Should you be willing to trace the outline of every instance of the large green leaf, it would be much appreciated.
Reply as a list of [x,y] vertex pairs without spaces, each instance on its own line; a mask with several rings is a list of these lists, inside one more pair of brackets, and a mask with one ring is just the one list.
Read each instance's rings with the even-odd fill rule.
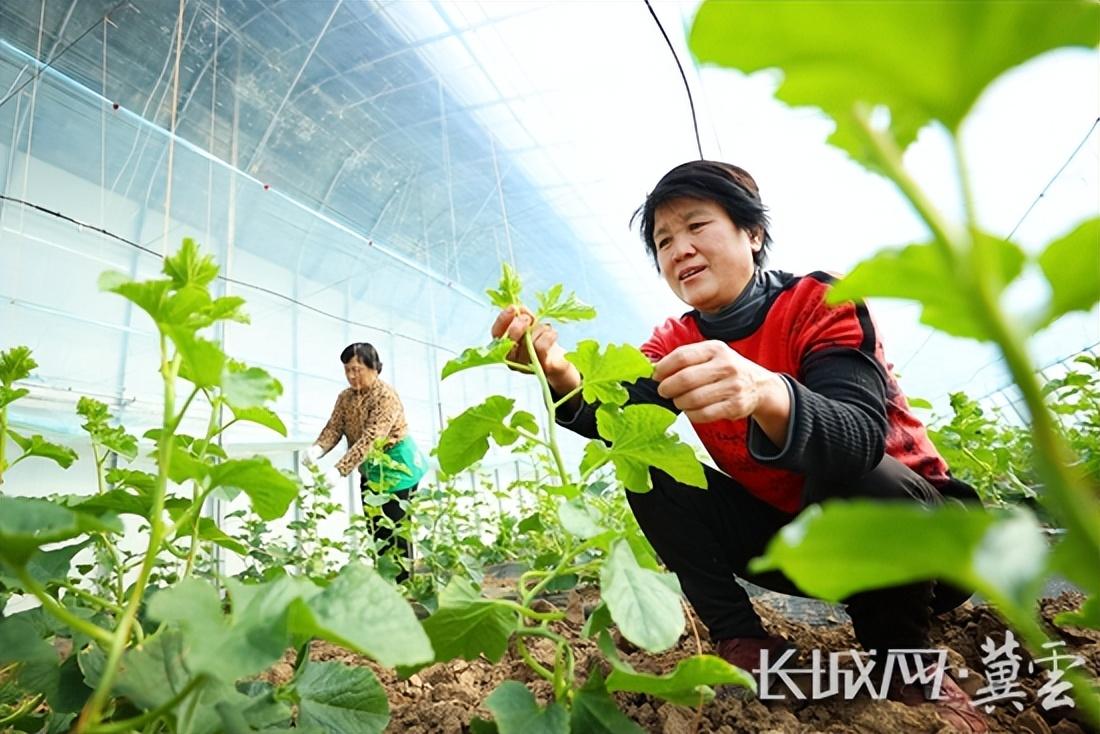
[[662,574],[640,567],[626,541],[618,541],[612,547],[600,573],[602,596],[622,634],[637,646],[654,653],[663,651],[674,645],[682,633],[685,623],[679,594],[660,579]]
[[335,662],[309,663],[295,685],[299,697],[298,722],[307,727],[314,726],[325,732],[354,732],[358,734],[379,734],[385,730],[390,718],[388,701],[384,690],[371,670],[365,667],[351,667]]
[[267,457],[255,457],[248,459],[232,459],[209,467],[210,488],[222,487],[242,491],[249,496],[254,510],[263,520],[274,520],[282,517],[298,494],[300,487],[298,483],[275,468]]
[[558,514],[563,528],[571,534],[584,540],[596,537],[607,531],[600,524],[600,516],[596,511],[578,500],[560,502],[558,506]]
[[34,457],[45,458],[53,461],[63,468],[68,468],[79,458],[75,451],[68,447],[52,443],[40,435],[35,435],[27,437],[9,429],[8,434],[23,452],[12,464],[13,465],[27,458]]
[[594,319],[597,311],[591,306],[580,301],[572,292],[563,296],[563,288],[561,284],[556,284],[547,291],[537,293],[536,298],[538,305],[536,313],[536,320],[548,319],[563,322],[567,322]]
[[435,661],[442,662],[458,658],[473,660],[483,655],[492,662],[498,662],[506,651],[510,637],[516,630],[518,623],[517,612],[492,600],[481,598],[470,582],[456,575],[451,580],[440,596],[438,610],[424,621],[423,625],[435,651]]
[[936,119],[955,132],[984,89],[1002,73],[1046,51],[1063,46],[1095,47],[1100,39],[1100,6],[1092,2],[888,2],[884,3],[792,2],[767,3],[707,0],[698,11],[691,29],[689,44],[697,59],[750,72],[778,66],[785,73],[776,97],[794,106],[810,105],[822,108],[838,125],[830,141],[861,160],[866,158],[855,122],[855,108],[884,105],[890,109],[890,128],[904,150],[926,123]]
[[27,378],[38,365],[31,356],[31,350],[25,346],[16,346],[4,351],[0,352],[0,384],[10,387],[14,382]]
[[667,431],[676,418],[673,413],[659,406],[640,403],[620,409],[605,405],[597,410],[597,427],[600,435],[611,442],[610,448],[596,439],[587,444],[581,466],[583,472],[609,460],[613,463],[618,479],[629,491],[646,492],[652,489],[649,469],[655,468],[665,471],[677,480],[691,486],[705,488],[706,482],[702,467],[691,448]]
[[620,659],[608,634],[604,631],[600,638],[599,645],[613,668],[606,682],[607,691],[626,691],[651,695],[683,706],[696,707],[703,701],[709,701],[714,695],[711,685],[736,685],[756,691],[756,683],[750,674],[715,656],[709,655],[696,655],[680,661],[671,673],[658,675],[639,672]]
[[14,678],[19,687],[27,692],[44,693],[52,701],[57,698],[59,687],[59,656],[50,643],[43,639],[33,625],[21,615],[14,616],[0,618],[0,669],[16,663]]
[[488,440],[490,436],[500,445],[509,445],[519,439],[519,434],[504,422],[514,405],[514,400],[494,395],[481,404],[470,408],[451,420],[441,434],[436,451],[442,469],[449,474],[455,474],[464,470],[484,457],[489,447]]
[[950,504],[933,510],[906,504],[832,501],[806,510],[769,543],[766,554],[750,563],[752,571],[781,570],[806,593],[835,602],[857,592],[929,579],[944,579],[964,588],[972,588],[1007,609],[1029,609],[1040,588],[1049,552],[1034,516],[1023,510],[1001,513],[977,511]]
[[571,732],[591,734],[643,734],[641,727],[626,716],[608,694],[603,677],[598,668],[594,667],[590,672],[585,685],[575,693],[571,713]]
[[1094,218],[1083,223],[1067,235],[1051,242],[1039,256],[1038,261],[1052,290],[1051,305],[1038,327],[1045,326],[1065,314],[1074,311],[1089,311],[1100,299],[1100,218]]
[[[974,303],[974,284],[962,281],[954,268],[944,256],[942,248],[934,243],[910,245],[900,250],[883,250],[857,265],[853,271],[830,289],[828,301],[835,304],[843,301],[871,297],[897,298],[919,302],[922,306],[921,322],[949,334],[981,340],[993,339],[988,327],[978,316]],[[997,294],[1022,271],[1025,256],[1016,244],[977,233],[974,238],[973,262],[982,262],[996,274]]]
[[24,566],[38,548],[45,545],[70,539],[91,532],[121,533],[123,528],[117,517],[110,515],[99,516],[66,508],[42,499],[0,496],[0,560],[17,567]]
[[[190,668],[189,640],[177,629],[169,627],[146,639],[140,648],[131,648],[125,652],[112,690],[113,694],[123,697],[141,710],[149,710],[165,705],[200,672]],[[218,734],[225,731],[223,722],[228,717],[243,723],[242,730],[265,729],[272,724],[289,720],[290,711],[284,704],[271,701],[270,696],[250,697],[239,692],[229,683],[216,679],[208,678],[168,714],[177,734]],[[94,646],[80,652],[79,661],[88,683],[94,686],[100,679],[105,660],[103,652]]]
[[578,343],[576,351],[567,354],[566,359],[576,366],[582,376],[582,395],[585,402],[622,405],[628,400],[628,393],[621,383],[634,381],[640,378],[652,376],[654,366],[645,355],[632,345],[608,345],[602,355],[599,350],[599,344],[592,340],[584,340]]
[[521,300],[522,283],[517,273],[507,262],[502,262],[501,278],[497,289],[487,289],[486,292],[494,306],[503,309],[520,304]]
[[451,375],[464,370],[480,366],[497,365],[504,365],[507,355],[516,344],[508,338],[500,338],[492,341],[489,345],[482,347],[467,348],[462,354],[446,363],[441,371],[441,379],[445,379]]
[[359,564],[348,564],[322,593],[309,601],[316,626],[314,635],[367,654],[386,667],[413,666],[434,660],[435,656],[429,639],[409,604],[393,585],[386,581],[375,571]]
[[228,359],[218,344],[183,330],[169,329],[168,333],[182,358],[179,375],[200,388],[215,388],[220,386]]
[[495,722],[500,734],[570,734],[569,714],[560,703],[552,703],[544,709],[539,706],[533,695],[523,683],[507,680],[500,684],[485,700],[485,706],[493,713]]
[[159,327],[166,324],[168,296],[173,283],[169,280],[153,280],[142,282],[133,281],[125,274],[114,271],[106,271],[99,277],[98,282],[100,290],[112,292],[122,296],[146,312]]
[[275,412],[270,409],[265,407],[237,408],[230,406],[232,412],[235,420],[254,423],[271,429],[283,436],[287,436],[287,429],[284,423]]
[[[30,576],[41,585],[46,586],[67,579],[73,558],[91,543],[91,538],[87,540],[47,551],[40,550],[32,555],[26,565],[26,569]],[[22,589],[22,584],[17,579],[0,574],[0,580],[10,588],[17,589]]]
[[151,596],[148,607],[149,618],[162,622],[175,623],[183,632],[182,648],[188,669],[195,673],[204,673],[230,684],[245,676],[260,672],[280,658],[290,639],[285,621],[287,605],[294,599],[277,592],[291,583],[281,579],[271,584],[261,593],[263,600],[271,602],[266,608],[256,604],[238,611],[235,602],[232,616],[223,616],[221,601],[217,591],[210,583],[191,577]]
[[263,407],[266,403],[276,399],[284,392],[281,383],[264,370],[257,367],[248,367],[231,359],[226,365],[221,378],[222,394],[228,404],[235,409],[240,408],[245,409]]

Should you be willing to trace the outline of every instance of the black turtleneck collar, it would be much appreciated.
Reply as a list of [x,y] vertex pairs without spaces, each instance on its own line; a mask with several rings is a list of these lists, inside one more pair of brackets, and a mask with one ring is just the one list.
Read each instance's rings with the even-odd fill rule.
[[697,310],[691,312],[698,324],[701,334],[708,339],[718,339],[724,341],[733,341],[747,337],[760,327],[773,301],[781,292],[794,283],[796,279],[788,273],[780,271],[767,271],[757,267],[751,279],[738,297],[729,305],[714,313],[704,313]]

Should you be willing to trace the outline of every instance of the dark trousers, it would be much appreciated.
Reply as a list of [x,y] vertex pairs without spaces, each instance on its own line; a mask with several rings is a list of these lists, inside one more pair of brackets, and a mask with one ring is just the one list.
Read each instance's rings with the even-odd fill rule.
[[[394,529],[383,522],[382,516],[375,514],[370,519],[372,537],[379,543],[378,552],[380,556],[386,554],[393,548],[397,548],[399,556],[405,560],[405,565],[401,567],[395,579],[398,583],[402,583],[408,579],[413,562],[413,549],[409,539],[402,534],[395,534]],[[418,484],[408,488],[390,493],[391,499],[381,507],[383,515],[397,527],[406,516],[406,510],[401,506],[401,501],[407,501],[411,494],[417,490]],[[363,494],[374,491],[368,488],[365,478],[360,486]]]
[[[646,494],[626,493],[637,522],[666,566],[678,575],[683,591],[714,640],[739,637],[761,637],[766,634],[744,588],[735,582],[734,575],[780,593],[807,596],[779,571],[752,575],[746,568],[749,559],[761,555],[770,539],[794,517],[758,499],[727,476],[704,465],[709,489],[702,490],[681,484],[663,472],[651,470],[654,489]],[[865,650],[927,647],[934,582],[924,582],[859,593],[845,600],[858,639]],[[935,506],[944,500],[935,487],[889,455],[877,467],[861,479],[839,487],[808,479],[804,488],[803,507],[830,498],[859,498],[888,501],[906,501]]]

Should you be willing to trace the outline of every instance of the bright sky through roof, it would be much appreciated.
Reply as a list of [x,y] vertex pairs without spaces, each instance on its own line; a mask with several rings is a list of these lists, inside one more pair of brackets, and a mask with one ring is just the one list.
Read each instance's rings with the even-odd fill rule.
[[[555,3],[464,0],[444,3],[395,3],[386,10],[413,40],[427,40],[421,50],[455,96],[471,105],[499,147],[521,161],[529,178],[548,189],[548,197],[595,258],[616,271],[647,321],[626,338],[639,342],[659,319],[685,311],[659,279],[625,222],[664,171],[697,155],[687,99],[675,63],[643,2],[620,0]],[[686,47],[686,33],[698,2],[655,2],[656,10],[685,67],[694,96],[704,155],[740,164],[756,176],[772,216],[775,244],[770,266],[801,273],[816,270],[844,271],[882,247],[926,240],[923,227],[890,183],[864,170],[824,143],[833,123],[814,109],[793,109],[775,101],[776,71],[745,75],[725,69],[697,69]],[[1052,52],[1008,73],[986,91],[964,127],[963,138],[980,224],[992,233],[1007,236],[1100,116],[1100,68],[1096,51],[1074,49]],[[919,323],[917,307],[899,302],[876,302],[874,312],[907,392],[943,403],[947,391],[962,389],[978,395],[1008,382],[993,351],[979,344],[934,333]],[[1100,131],[1096,131],[1021,225],[1014,238],[1030,252],[1099,212]],[[945,133],[929,127],[908,151],[905,163],[941,208],[956,219],[961,209]],[[1072,314],[1033,340],[1034,355],[1043,364],[1100,342],[1100,315]],[[1008,308],[1023,311],[1043,293],[1040,279],[1031,278],[1008,294]]]

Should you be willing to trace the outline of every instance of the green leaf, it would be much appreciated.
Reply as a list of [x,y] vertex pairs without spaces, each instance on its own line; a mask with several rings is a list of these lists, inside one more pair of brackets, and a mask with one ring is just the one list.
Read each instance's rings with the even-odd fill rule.
[[545,709],[540,708],[533,695],[524,684],[515,681],[507,680],[500,684],[486,699],[484,705],[492,712],[500,734],[570,734],[569,716],[564,706],[558,703],[552,703]]
[[[986,341],[993,338],[986,324],[978,318],[974,304],[973,285],[960,282],[954,268],[944,256],[941,248],[934,243],[910,245],[900,250],[883,250],[856,266],[854,270],[830,289],[827,301],[832,304],[870,297],[896,298],[918,302],[923,306],[921,322],[949,334]],[[998,293],[1022,272],[1025,256],[1016,244],[979,234],[974,239],[974,261],[987,263],[997,272]]]
[[907,400],[910,408],[930,410],[934,407],[931,402],[922,398],[909,396]]
[[[48,586],[67,579],[71,567],[72,559],[93,541],[89,539],[84,541],[48,551],[39,551],[32,555],[26,566],[26,570],[33,579],[43,586]],[[0,575],[0,580],[10,588],[23,589],[22,585],[17,579]]]
[[[298,494],[301,485],[275,468],[267,457],[254,457],[249,459],[232,459],[209,467],[210,488],[222,487],[242,491],[249,496],[254,510],[263,520],[274,520],[282,517]],[[176,460],[174,455],[173,466]]]
[[591,613],[582,628],[582,633],[585,638],[592,638],[596,636],[601,632],[612,627],[613,623],[610,611],[605,601],[601,600],[594,610]]
[[594,667],[590,672],[585,685],[575,693],[571,714],[571,731],[589,734],[643,734],[643,729],[625,715],[608,694],[603,677],[598,668]]
[[254,423],[271,429],[283,436],[287,436],[287,429],[284,423],[275,412],[268,408],[264,407],[242,408],[237,408],[230,406],[232,412],[235,420],[244,421]]
[[640,567],[626,541],[617,541],[612,547],[600,573],[602,596],[622,634],[635,645],[654,653],[663,651],[675,644],[682,633],[685,625],[680,596],[661,580],[662,574]]
[[98,282],[100,290],[115,293],[124,297],[146,312],[159,327],[166,323],[168,295],[172,285],[171,280],[153,280],[141,282],[133,281],[125,274],[113,271],[106,271],[99,277]]
[[179,250],[173,255],[164,259],[163,273],[170,277],[174,287],[180,289],[189,286],[206,287],[217,277],[218,269],[211,255],[202,255],[196,242],[190,238],[185,238]]
[[0,559],[16,567],[24,566],[37,549],[41,546],[70,539],[91,532],[105,532],[120,533],[124,530],[117,518],[112,516],[98,517],[87,513],[71,510],[45,500],[17,497],[0,497]]
[[130,460],[136,459],[138,448],[136,437],[126,433],[122,426],[112,427],[109,423],[111,417],[107,405],[97,400],[86,397],[81,397],[77,406],[77,413],[86,419],[82,427],[91,437],[94,442]]
[[689,45],[699,62],[738,68],[746,73],[778,66],[785,75],[775,96],[793,106],[810,105],[820,108],[837,122],[829,141],[861,160],[866,157],[855,119],[856,108],[884,105],[890,109],[890,128],[904,151],[925,124],[936,119],[955,132],[984,89],[1004,72],[1046,51],[1063,46],[1095,47],[1100,39],[1100,7],[1090,2],[1028,3],[977,2],[905,3],[768,3],[709,0],[700,7],[691,29]]
[[520,436],[516,431],[504,423],[505,418],[512,410],[515,400],[493,395],[481,404],[470,408],[451,420],[441,434],[436,451],[442,470],[449,474],[455,474],[464,470],[484,457],[489,447],[488,439],[491,435],[499,445],[508,445],[515,442]]
[[27,395],[30,391],[25,388],[20,388],[16,389],[5,386],[0,386],[0,410],[13,402]]
[[312,725],[325,732],[354,732],[358,734],[381,734],[389,723],[390,715],[387,697],[381,685],[369,668],[348,666],[334,662],[309,663],[294,687],[299,697],[299,723],[308,727]]
[[45,641],[31,623],[22,618],[24,614],[0,618],[0,669],[16,663],[14,679],[24,691],[44,693],[52,700],[58,696],[59,676],[59,659],[57,653],[49,642]]
[[108,472],[107,477],[108,482],[119,487],[130,487],[136,490],[143,495],[151,495],[155,489],[156,477],[150,473],[141,471],[121,469],[115,469]]
[[259,614],[255,607],[238,610],[234,604],[233,616],[223,616],[221,601],[216,589],[210,583],[191,577],[184,580],[152,596],[148,606],[148,614],[152,620],[177,624],[182,630],[187,667],[194,673],[205,673],[228,683],[259,672],[279,659],[290,640],[284,620],[289,599],[265,589],[265,598],[280,601]]
[[856,592],[930,579],[943,579],[963,588],[973,588],[1007,611],[1029,609],[1041,586],[1048,550],[1034,516],[1023,510],[1001,513],[974,511],[950,504],[932,510],[916,506],[884,503],[831,501],[805,510],[770,542],[765,555],[750,562],[752,572],[780,569],[807,594],[835,602]]
[[617,478],[628,490],[647,493],[652,487],[649,470],[655,468],[665,471],[678,481],[695,487],[706,488],[704,472],[692,448],[667,432],[676,418],[673,413],[659,406],[640,403],[620,409],[604,405],[597,410],[597,427],[600,435],[611,442],[610,448],[595,439],[587,444],[580,469],[585,472],[606,460],[613,462]]
[[73,449],[46,441],[41,435],[34,435],[28,438],[9,429],[8,434],[12,439],[22,449],[22,455],[13,461],[12,465],[27,458],[36,457],[50,459],[67,470],[78,457]]
[[600,517],[597,512],[578,501],[562,501],[558,506],[558,513],[560,521],[564,529],[571,534],[583,540],[589,540],[607,531],[599,524]]
[[447,362],[442,369],[441,379],[445,379],[451,375],[464,370],[480,366],[505,364],[506,357],[515,344],[511,339],[505,338],[493,340],[488,346],[465,349],[460,356]]
[[[249,554],[249,548],[220,529],[216,523],[211,518],[203,517],[198,519],[198,536],[200,540],[208,541],[243,556]],[[175,538],[185,537],[191,534],[191,527],[180,529]]]
[[245,409],[263,407],[266,403],[277,399],[284,392],[281,383],[264,370],[256,367],[248,367],[233,360],[228,360],[221,378],[222,396],[231,407]]
[[1048,244],[1038,258],[1039,264],[1052,290],[1052,296],[1049,308],[1038,328],[1048,325],[1064,314],[1074,311],[1089,311],[1100,299],[1100,218],[1094,218],[1083,223],[1070,233]]
[[653,675],[636,671],[618,656],[608,634],[601,634],[600,647],[612,665],[612,670],[606,681],[607,691],[624,691],[648,694],[683,706],[694,707],[713,698],[712,685],[736,685],[756,691],[756,683],[750,674],[715,656],[709,655],[696,655],[680,661],[671,673],[663,675]]
[[501,278],[497,289],[487,289],[486,293],[489,297],[492,304],[499,308],[504,309],[521,303],[520,295],[522,290],[522,284],[517,273],[506,261],[502,266]]
[[621,382],[633,382],[640,378],[649,377],[653,374],[653,365],[645,355],[632,345],[607,345],[605,352],[601,355],[598,343],[592,340],[584,340],[578,343],[576,351],[567,354],[566,359],[577,367],[582,376],[582,395],[585,402],[624,405],[629,397]]
[[566,297],[562,296],[563,288],[561,284],[555,284],[548,291],[537,293],[536,298],[538,305],[536,316],[536,320],[550,319],[560,322],[568,322],[594,319],[597,311],[591,306],[582,302],[571,291]]
[[424,621],[423,626],[431,641],[437,663],[459,658],[472,661],[482,655],[492,662],[498,662],[507,650],[508,643],[518,624],[517,612],[491,600],[481,598],[470,582],[456,575],[451,580],[440,596],[438,610]]
[[362,565],[353,563],[344,568],[322,593],[310,600],[309,606],[313,613],[316,626],[315,635],[371,656],[385,667],[410,666],[433,661],[435,657],[430,641],[411,607],[394,586],[386,581],[376,572]]
[[38,365],[31,356],[31,350],[25,346],[16,346],[0,353],[0,384],[9,387],[15,382],[27,378]]
[[182,358],[179,376],[200,388],[214,388],[220,386],[225,369],[227,358],[218,344],[184,331],[170,329],[168,333]]

